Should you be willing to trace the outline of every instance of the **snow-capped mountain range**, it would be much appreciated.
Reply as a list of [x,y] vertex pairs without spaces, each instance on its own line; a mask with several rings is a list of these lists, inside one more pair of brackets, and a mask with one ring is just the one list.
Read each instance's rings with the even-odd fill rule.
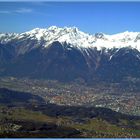
[[16,33],[0,33],[0,76],[15,76],[19,77],[40,78],[51,79],[63,81],[71,81],[79,79],[86,82],[101,81],[113,81],[118,82],[130,77],[140,78],[140,32],[127,32],[120,33],[113,35],[108,35],[101,33],[97,33],[93,35],[80,31],[75,27],[67,27],[61,28],[54,26],[52,26],[47,29],[36,28],[30,31],[23,33],[18,34]]
[[16,39],[21,40],[27,38],[32,40],[36,40],[39,42],[43,40],[45,41],[44,47],[46,47],[50,44],[55,41],[58,41],[62,43],[66,42],[71,45],[75,47],[82,48],[91,48],[95,47],[99,50],[101,50],[103,48],[109,49],[113,48],[117,48],[130,47],[140,50],[140,32],[129,32],[127,31],[125,32],[112,35],[108,35],[101,33],[97,33],[93,35],[89,35],[89,34],[78,30],[78,28],[74,27],[67,27],[61,28],[54,26],[52,26],[47,29],[44,29],[36,28],[30,31],[23,33],[18,34],[14,33],[12,33],[0,34],[0,39],[1,43],[7,43],[11,41]]

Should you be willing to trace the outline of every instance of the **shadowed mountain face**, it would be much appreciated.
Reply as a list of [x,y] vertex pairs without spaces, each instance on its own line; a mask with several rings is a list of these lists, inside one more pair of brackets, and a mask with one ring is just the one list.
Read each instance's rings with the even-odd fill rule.
[[[3,76],[30,77],[28,78],[41,78],[57,80],[66,82],[69,81],[73,81],[77,79],[81,79],[88,82],[99,80],[110,81],[119,81],[128,76],[133,77],[139,77],[140,75],[139,68],[140,70],[140,62],[139,58],[140,54],[137,50],[128,48],[123,48],[119,50],[111,50],[107,53],[103,50],[98,52],[95,48],[93,49],[83,49],[82,51],[76,48],[72,48],[67,44],[62,44],[58,42],[54,42],[47,48],[36,48],[21,55],[16,55],[15,51],[11,52],[11,48],[5,47],[0,47],[0,64],[1,66],[0,71],[0,75]],[[87,54],[88,51],[88,56]]]
[[[10,60],[2,67],[6,69],[4,71],[1,75],[15,76],[22,77],[41,78],[55,79],[63,81],[73,80],[73,79],[82,77],[86,78],[89,70],[85,59],[83,55],[77,49],[73,48],[72,49],[71,51],[67,50],[67,46],[63,45],[62,45],[58,42],[54,42],[47,48],[41,49],[43,48],[37,48],[25,53],[24,55],[20,55]],[[3,59],[5,59],[8,57],[6,56],[2,56]],[[7,55],[5,51],[5,55]],[[9,63],[9,61],[10,61],[12,62]]]
[[[14,35],[10,38],[10,41],[6,41],[0,38],[1,42],[0,47],[0,76],[14,76],[19,77],[40,78],[57,80],[65,82],[78,80],[83,81],[90,83],[94,81],[100,81],[117,82],[122,80],[127,77],[140,77],[140,52],[135,48],[130,46],[128,47],[127,43],[130,40],[125,39],[125,41],[122,37],[121,43],[124,44],[126,40],[126,47],[121,47],[119,48],[114,46],[110,48],[102,44],[104,47],[99,48],[99,46],[96,47],[96,42],[111,42],[109,38],[104,35],[96,34],[92,37],[87,34],[82,33],[76,29],[57,29],[56,27],[45,30],[38,29],[13,37]],[[138,42],[132,38],[129,38],[135,43]],[[39,39],[35,37],[41,35],[39,34],[43,35]],[[60,30],[59,34],[56,33]],[[120,40],[115,39],[119,42]],[[131,33],[129,36],[131,37]]]

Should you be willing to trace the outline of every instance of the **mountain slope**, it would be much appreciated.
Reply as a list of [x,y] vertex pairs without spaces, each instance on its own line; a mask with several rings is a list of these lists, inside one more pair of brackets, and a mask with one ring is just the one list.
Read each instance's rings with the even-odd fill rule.
[[61,81],[73,81],[78,79],[86,82],[99,81],[103,80],[108,81],[120,81],[127,77],[140,77],[140,71],[139,73],[140,63],[140,32],[127,32],[121,33],[114,35],[108,35],[101,33],[97,33],[94,35],[90,35],[86,33],[80,31],[75,27],[67,28],[69,27],[60,28],[53,26],[47,29],[41,29],[37,28],[27,32],[19,34],[0,34],[0,72],[0,76],[12,76],[21,77],[38,78],[53,79]]
[[0,119],[0,137],[22,137],[20,138],[27,137],[34,137],[39,138],[37,137],[56,138],[54,137],[63,138],[97,138],[140,138],[139,130],[140,132],[140,117],[130,116],[115,112],[111,110],[103,108],[87,107],[64,106],[60,106],[53,104],[40,105],[34,106],[30,104],[23,107],[9,107],[4,106],[0,107],[1,114]]

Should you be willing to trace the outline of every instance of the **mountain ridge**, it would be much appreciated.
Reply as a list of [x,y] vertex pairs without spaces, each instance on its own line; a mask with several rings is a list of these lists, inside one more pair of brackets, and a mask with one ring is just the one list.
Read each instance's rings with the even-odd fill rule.
[[43,40],[45,41],[44,47],[46,47],[55,41],[58,41],[62,43],[67,42],[67,43],[77,47],[80,48],[92,48],[96,47],[99,51],[100,50],[104,48],[109,49],[116,48],[131,47],[140,50],[139,46],[140,42],[140,32],[130,32],[126,31],[124,32],[111,35],[109,35],[102,33],[96,33],[92,35],[85,33],[81,31],[76,27],[67,27],[61,28],[54,26],[52,26],[48,28],[36,28],[32,30],[22,33],[4,33],[6,34],[1,33],[0,35],[0,39],[2,44],[7,43],[15,39],[17,39],[18,40],[27,38],[32,40],[36,40],[39,42]]

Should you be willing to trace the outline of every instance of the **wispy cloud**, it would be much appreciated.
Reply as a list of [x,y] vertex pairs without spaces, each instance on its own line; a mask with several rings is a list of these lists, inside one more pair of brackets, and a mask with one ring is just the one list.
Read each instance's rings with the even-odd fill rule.
[[14,11],[17,13],[29,13],[33,12],[33,10],[28,8],[21,8]]
[[31,13],[33,12],[33,9],[27,8],[18,8],[20,9],[12,10],[0,10],[0,14],[18,14]]
[[0,14],[7,14],[12,13],[10,11],[6,10],[0,10]]

